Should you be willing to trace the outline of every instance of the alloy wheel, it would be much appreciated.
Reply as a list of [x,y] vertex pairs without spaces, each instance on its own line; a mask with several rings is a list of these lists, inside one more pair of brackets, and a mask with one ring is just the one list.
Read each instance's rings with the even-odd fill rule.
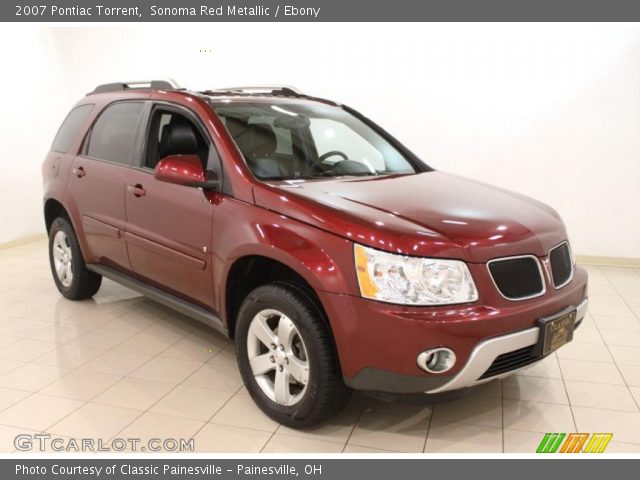
[[309,379],[309,362],[306,348],[300,333],[291,319],[281,312],[273,309],[265,309],[256,314],[251,322],[247,337],[247,350],[251,369],[255,379],[264,394],[273,401],[284,406],[292,406],[299,402],[305,394]]
[[68,239],[66,235],[63,231],[58,231],[55,235],[53,240],[52,251],[55,271],[58,279],[64,287],[69,287],[73,280],[73,267],[72,262],[73,260],[71,247]]

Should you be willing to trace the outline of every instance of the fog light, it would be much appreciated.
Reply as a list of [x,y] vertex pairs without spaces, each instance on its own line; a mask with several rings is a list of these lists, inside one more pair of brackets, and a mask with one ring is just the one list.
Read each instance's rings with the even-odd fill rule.
[[426,350],[418,355],[417,359],[417,363],[420,368],[428,372],[437,374],[446,372],[452,368],[456,361],[456,357],[454,353],[451,349],[443,347],[439,347]]

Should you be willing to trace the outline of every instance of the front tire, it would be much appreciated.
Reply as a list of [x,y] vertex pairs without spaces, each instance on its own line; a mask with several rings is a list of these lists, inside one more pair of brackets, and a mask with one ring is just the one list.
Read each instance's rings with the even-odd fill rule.
[[333,342],[322,312],[312,297],[303,289],[294,285],[276,282],[256,288],[246,297],[239,310],[235,336],[238,365],[246,387],[256,404],[269,416],[280,423],[295,428],[312,426],[334,415],[348,400],[350,391],[343,382]]
[[52,275],[57,288],[64,297],[73,300],[82,300],[92,297],[101,287],[102,276],[88,270],[85,263],[73,228],[66,218],[59,217],[54,220],[49,232],[49,256]]

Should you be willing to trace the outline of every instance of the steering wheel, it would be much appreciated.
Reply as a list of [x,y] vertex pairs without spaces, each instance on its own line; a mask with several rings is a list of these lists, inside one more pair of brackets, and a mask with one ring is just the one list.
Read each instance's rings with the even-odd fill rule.
[[345,160],[349,160],[348,156],[344,153],[340,151],[335,150],[333,151],[329,151],[325,153],[319,157],[316,163],[318,164],[322,163],[327,159],[333,156],[339,156],[343,158]]
[[[332,171],[338,164],[344,161],[348,161],[349,159],[346,154],[340,151],[335,150],[333,151],[329,151],[320,156],[311,166],[310,169],[312,173],[319,173],[323,175],[328,173]],[[333,164],[327,166],[323,165],[326,160],[333,156],[337,156],[342,157],[342,159]]]

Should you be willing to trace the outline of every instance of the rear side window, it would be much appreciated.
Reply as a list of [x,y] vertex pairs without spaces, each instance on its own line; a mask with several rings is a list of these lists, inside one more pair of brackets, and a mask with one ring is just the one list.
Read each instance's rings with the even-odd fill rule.
[[80,128],[93,109],[94,105],[92,104],[88,104],[86,105],[78,106],[69,113],[62,124],[52,144],[51,150],[61,153],[66,153],[69,149],[73,141],[76,137]]
[[142,109],[145,105],[141,102],[118,102],[108,107],[103,111],[91,130],[86,147],[86,155],[90,157],[127,165],[133,164],[136,149]]

